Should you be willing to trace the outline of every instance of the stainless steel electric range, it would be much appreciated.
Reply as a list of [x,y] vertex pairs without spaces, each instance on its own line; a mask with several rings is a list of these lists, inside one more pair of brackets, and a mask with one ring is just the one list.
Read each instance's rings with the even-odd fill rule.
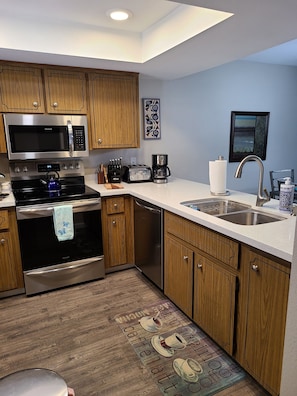
[[[101,219],[101,199],[99,193],[85,185],[83,161],[77,159],[73,160],[64,160],[22,161],[10,163],[10,171],[12,187],[16,202],[16,210],[26,295],[30,295],[105,277]],[[55,209],[62,206],[72,211],[72,221],[73,237],[62,241],[58,238],[54,223]]]

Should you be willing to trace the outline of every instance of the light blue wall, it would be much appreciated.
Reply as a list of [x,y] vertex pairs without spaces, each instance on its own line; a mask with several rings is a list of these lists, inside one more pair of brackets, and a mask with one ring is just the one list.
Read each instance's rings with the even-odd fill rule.
[[[139,156],[143,158],[146,163],[151,164],[151,153],[167,153],[169,157],[169,166],[175,176],[197,181],[208,183],[208,162],[222,155],[227,159],[229,154],[230,118],[232,110],[243,111],[270,111],[270,118],[266,161],[264,161],[265,175],[265,185],[269,190],[269,178],[268,173],[269,169],[295,168],[297,173],[297,125],[296,121],[297,107],[297,68],[292,67],[268,65],[249,62],[239,61],[196,74],[179,80],[159,82],[141,79],[140,97],[159,97],[161,101],[161,141],[142,141]],[[234,173],[238,163],[228,163],[227,188],[256,193],[257,188],[258,174],[257,164],[253,162],[246,165],[243,171],[242,179],[234,179]]]

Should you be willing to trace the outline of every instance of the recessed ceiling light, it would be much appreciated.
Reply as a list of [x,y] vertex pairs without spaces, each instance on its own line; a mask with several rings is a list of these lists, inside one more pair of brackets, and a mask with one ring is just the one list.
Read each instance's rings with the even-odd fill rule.
[[132,17],[132,12],[128,10],[124,9],[111,9],[113,10],[108,10],[106,14],[112,19],[118,21],[123,21],[128,19]]

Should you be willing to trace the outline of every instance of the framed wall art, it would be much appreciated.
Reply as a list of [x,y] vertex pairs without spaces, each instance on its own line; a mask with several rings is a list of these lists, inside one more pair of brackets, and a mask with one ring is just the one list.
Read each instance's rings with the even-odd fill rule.
[[143,103],[143,111],[144,133],[144,139],[156,140],[161,138],[161,134],[160,113],[160,99],[146,98],[142,99]]
[[269,112],[259,112],[231,111],[231,118],[230,141],[229,162],[240,162],[245,156],[253,154],[259,156],[262,160],[266,159],[267,138],[268,136]]

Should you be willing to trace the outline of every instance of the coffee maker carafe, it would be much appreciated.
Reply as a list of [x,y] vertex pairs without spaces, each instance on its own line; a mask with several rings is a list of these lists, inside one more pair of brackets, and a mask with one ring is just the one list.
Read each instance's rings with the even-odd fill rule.
[[156,154],[152,155],[152,174],[153,182],[158,183],[167,183],[167,179],[171,174],[170,170],[168,166],[168,155],[166,154]]

